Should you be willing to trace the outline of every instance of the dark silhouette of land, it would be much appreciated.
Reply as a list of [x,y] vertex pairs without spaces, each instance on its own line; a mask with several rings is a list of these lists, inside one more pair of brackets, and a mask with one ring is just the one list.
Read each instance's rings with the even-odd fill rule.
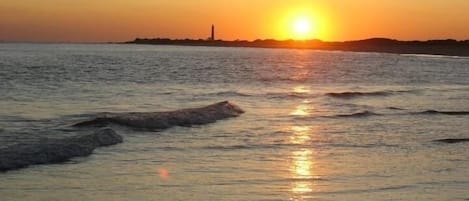
[[206,46],[229,47],[245,47],[268,48],[291,48],[304,49],[327,50],[349,51],[360,52],[378,52],[404,54],[424,54],[437,55],[460,56],[469,56],[469,40],[459,41],[451,39],[443,40],[413,41],[401,41],[384,38],[374,38],[354,41],[336,42],[327,42],[319,40],[308,40],[304,41],[290,40],[286,40],[280,41],[271,39],[250,41],[242,40],[229,41],[219,40],[206,40],[200,39],[196,40],[192,39],[172,39],[164,38],[144,39],[138,38],[132,41],[126,42],[132,44],[172,45],[193,46]]

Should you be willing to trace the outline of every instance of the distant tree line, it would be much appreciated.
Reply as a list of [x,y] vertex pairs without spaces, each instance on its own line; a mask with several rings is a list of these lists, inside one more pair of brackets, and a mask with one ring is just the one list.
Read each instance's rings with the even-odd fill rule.
[[138,44],[169,45],[198,46],[240,47],[274,48],[291,48],[306,49],[329,50],[351,51],[368,52],[379,52],[405,54],[426,54],[441,55],[464,56],[469,56],[469,40],[464,40],[460,41],[452,39],[440,40],[416,41],[402,41],[384,38],[373,38],[362,40],[339,42],[327,42],[319,40],[285,40],[263,39],[258,39],[253,41],[241,40],[228,41],[220,40],[190,39],[182,39],[154,38],[150,39],[146,38],[137,38],[134,40],[125,43]]

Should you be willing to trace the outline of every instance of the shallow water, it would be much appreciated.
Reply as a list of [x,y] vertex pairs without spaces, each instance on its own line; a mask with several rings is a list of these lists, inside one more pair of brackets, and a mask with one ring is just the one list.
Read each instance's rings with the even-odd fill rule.
[[24,169],[0,173],[0,196],[2,200],[293,200],[467,200],[469,185],[469,143],[444,144],[432,141],[445,138],[469,138],[469,58],[429,56],[272,49],[120,45],[17,44],[0,44],[0,148],[19,143],[38,143],[41,138],[62,138],[92,131],[72,128],[72,124],[89,119],[101,112],[134,112],[165,111],[202,106],[225,100],[235,103],[247,112],[243,115],[211,124],[189,127],[179,127],[158,131],[136,129],[114,126],[115,130],[124,137],[124,143],[97,149],[90,157],[74,158],[66,163],[34,166]]

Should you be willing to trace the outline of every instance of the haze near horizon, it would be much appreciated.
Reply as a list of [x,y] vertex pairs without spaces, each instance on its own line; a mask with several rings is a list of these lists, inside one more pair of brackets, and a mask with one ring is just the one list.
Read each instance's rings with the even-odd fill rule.
[[137,2],[126,0],[105,0],[97,1],[85,0],[78,2],[66,0],[24,0],[12,1],[0,0],[0,41],[61,42],[114,42],[127,41],[137,37],[144,38],[162,37],[167,38],[178,38],[205,39],[209,36],[211,24],[215,24],[217,29],[217,38],[225,40],[284,39],[319,39],[327,41],[337,41],[356,40],[375,37],[383,37],[404,40],[452,39],[463,40],[469,39],[469,31],[466,27],[469,17],[466,11],[469,7],[469,1],[459,0],[446,1],[432,0],[423,1],[387,0],[380,1],[364,0],[347,1],[339,0],[332,2],[324,0],[296,0],[292,1],[242,0],[231,2],[223,2],[211,0],[187,1],[142,0]]

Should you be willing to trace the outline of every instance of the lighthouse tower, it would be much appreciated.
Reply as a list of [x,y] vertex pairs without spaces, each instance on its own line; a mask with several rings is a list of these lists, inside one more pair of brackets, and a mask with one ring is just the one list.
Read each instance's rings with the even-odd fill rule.
[[212,23],[211,32],[211,38],[210,38],[213,42],[215,39],[215,27]]

